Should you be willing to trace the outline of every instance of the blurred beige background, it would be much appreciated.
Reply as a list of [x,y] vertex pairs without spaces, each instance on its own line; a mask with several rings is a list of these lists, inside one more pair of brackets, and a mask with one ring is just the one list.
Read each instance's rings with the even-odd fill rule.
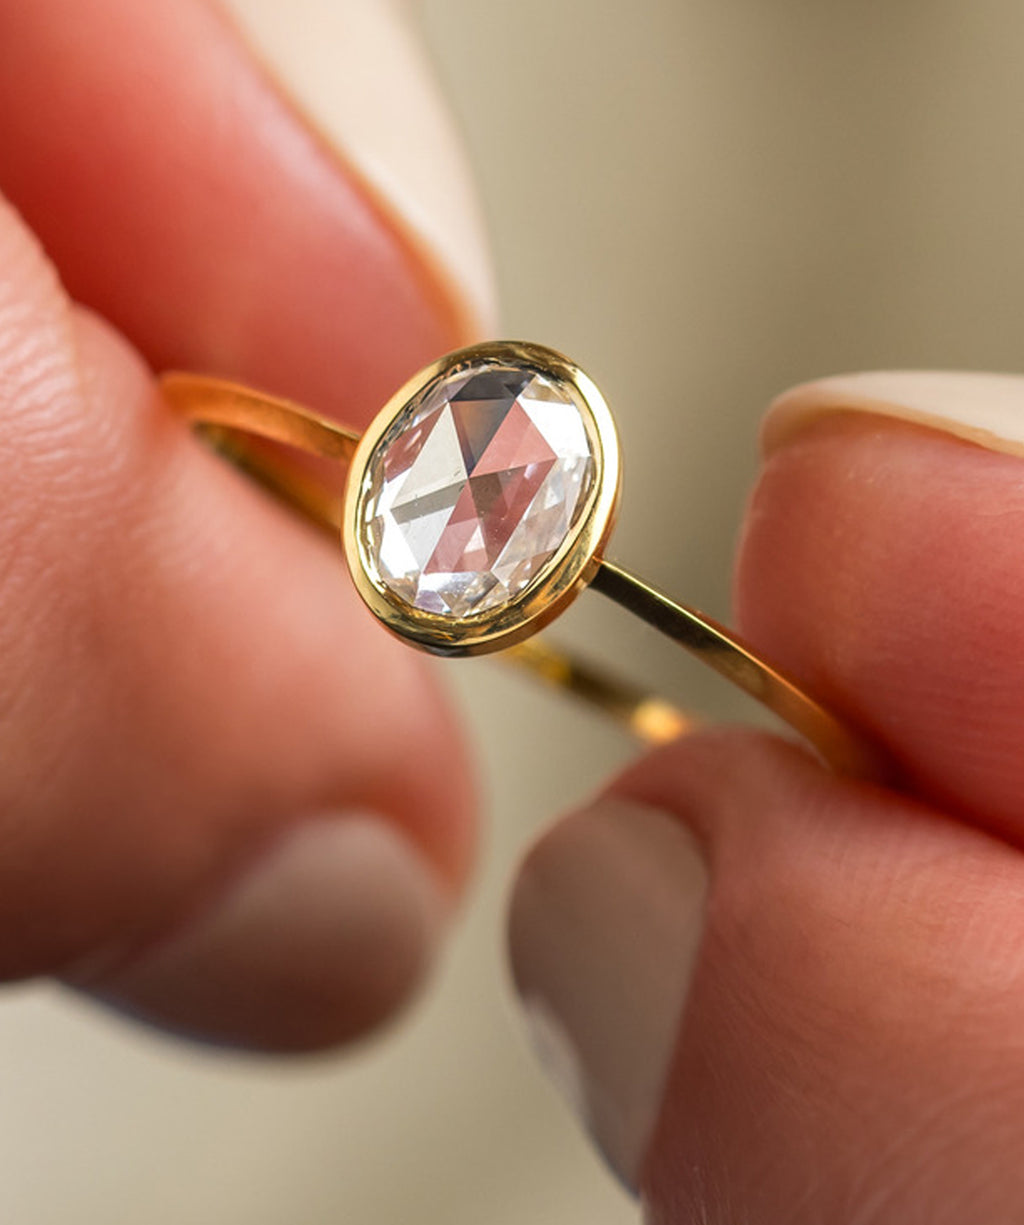
[[[643,573],[719,615],[727,615],[729,554],[754,466],[756,417],[769,396],[790,382],[839,369],[901,365],[1019,368],[1024,304],[1023,9],[1008,0],[857,0],[827,4],[785,0],[425,0],[420,16],[472,151],[493,233],[508,333],[542,340],[568,351],[595,375],[618,410],[627,461],[626,501],[614,551]],[[491,822],[484,872],[460,935],[427,1002],[390,1042],[340,1060],[276,1066],[192,1051],[129,1028],[47,988],[11,992],[0,1012],[0,1221],[29,1225],[385,1223],[464,1225],[618,1225],[639,1214],[593,1160],[523,1049],[509,999],[502,956],[502,899],[516,853],[544,819],[590,789],[633,748],[591,716],[532,690],[490,663],[451,666],[481,751]],[[567,629],[600,654],[619,656],[721,715],[747,715],[740,703],[594,597],[581,601]]]

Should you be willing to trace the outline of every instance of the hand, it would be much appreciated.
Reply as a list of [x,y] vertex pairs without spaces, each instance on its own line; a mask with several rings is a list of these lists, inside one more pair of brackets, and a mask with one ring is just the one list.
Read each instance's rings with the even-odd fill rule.
[[[147,1020],[222,1042],[278,1049],[319,1047],[359,1035],[391,1013],[419,981],[465,880],[474,838],[467,765],[447,711],[419,657],[378,630],[350,591],[339,556],[199,444],[158,399],[150,370],[176,365],[244,378],[361,424],[411,370],[466,338],[466,300],[423,258],[407,224],[378,200],[300,117],[221,15],[203,0],[3,0],[0,10],[0,186],[12,205],[0,202],[0,763],[0,978],[56,974]],[[416,122],[440,121],[405,60]],[[462,180],[439,151],[438,168],[457,202]]]
[[1024,616],[1024,380],[981,375],[878,374],[823,381],[785,396],[768,420],[765,464],[748,513],[737,583],[739,621],[751,640],[894,756],[902,781],[893,791],[833,777],[800,750],[767,736],[718,729],[684,739],[627,771],[597,803],[554,827],[528,857],[514,897],[510,933],[516,979],[542,1053],[622,1178],[641,1191],[652,1224],[952,1225],[1018,1223],[1024,1203],[1024,855]]

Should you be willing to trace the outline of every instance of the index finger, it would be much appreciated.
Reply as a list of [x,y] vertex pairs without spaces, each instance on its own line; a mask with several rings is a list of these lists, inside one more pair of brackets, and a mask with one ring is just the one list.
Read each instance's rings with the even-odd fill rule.
[[[466,339],[477,324],[466,297],[398,211],[389,205],[293,106],[215,5],[196,0],[41,0],[33,4],[0,3],[0,190],[18,207],[59,267],[70,295],[96,309],[128,336],[155,367],[184,366],[238,377],[311,404],[361,427],[408,374]],[[437,168],[467,246],[475,241],[471,196],[451,146],[436,150]],[[410,87],[408,69],[402,74],[410,108],[437,107],[427,88]],[[335,49],[339,70],[367,50],[355,40]]]
[[1024,403],[1024,379],[988,375],[908,373],[852,376],[818,382],[781,397],[767,425],[768,456],[749,511],[737,585],[739,617],[747,633],[829,705],[869,731],[901,764],[911,789],[1019,842],[1024,836],[1019,796],[1024,785],[1024,621],[1021,610],[1024,593],[1024,464],[1020,456]]

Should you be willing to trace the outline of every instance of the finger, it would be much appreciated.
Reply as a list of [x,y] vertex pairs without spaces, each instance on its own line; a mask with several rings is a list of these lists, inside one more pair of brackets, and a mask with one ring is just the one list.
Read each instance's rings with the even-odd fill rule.
[[[345,20],[347,38],[325,44],[336,76],[358,79],[370,71],[397,115],[412,114],[402,138],[379,128],[380,104],[365,96],[341,134],[394,190],[386,198],[325,135],[331,119],[304,116],[287,95],[309,91],[309,82],[278,84],[215,5],[198,0],[43,0],[30,4],[0,2],[0,188],[19,207],[58,265],[72,296],[96,309],[121,329],[154,367],[184,366],[240,377],[363,425],[407,375],[465,339],[488,311],[489,285],[467,178],[433,89],[392,6],[368,6],[377,16]],[[315,47],[319,36],[310,14],[293,4],[286,15],[292,32],[272,45],[288,45],[302,30]],[[393,171],[404,153],[418,170],[411,187]],[[441,213],[451,239],[434,242]],[[469,255],[466,268],[451,259],[453,248]],[[326,55],[322,46],[308,56],[315,65]]]
[[642,1192],[651,1225],[688,1221],[808,1223],[1014,1221],[1024,1192],[1018,1149],[1024,1136],[1024,1065],[1018,1036],[1024,984],[1017,934],[1024,916],[1024,860],[1008,845],[889,793],[835,780],[791,747],[749,734],[712,733],[681,742],[635,768],[595,805],[555,827],[529,856],[514,894],[510,928],[515,979],[548,1061],[619,1175]]
[[466,766],[448,717],[418,659],[356,612],[356,598],[330,551],[200,447],[165,410],[141,361],[106,325],[69,305],[41,253],[10,209],[0,210],[0,464],[6,492],[0,522],[0,978],[59,972],[164,1023],[222,1041],[288,1048],[324,1044],[354,1035],[389,1014],[417,983],[437,941],[439,921],[464,879],[473,839]]
[[[436,696],[415,661],[373,635],[335,566],[190,447],[187,463],[162,433],[130,432],[154,420],[151,390],[125,350],[87,321],[78,337],[91,395],[69,394],[56,412],[41,393],[25,399],[25,433],[9,440],[10,464],[36,474],[34,420],[91,422],[59,483],[89,504],[99,473],[118,468],[126,483],[103,488],[76,566],[46,498],[51,486],[22,481],[23,523],[40,514],[54,529],[39,549],[6,538],[38,582],[0,587],[0,607],[32,624],[7,661],[38,701],[18,706],[8,724],[8,749],[24,763],[8,807],[13,825],[31,830],[7,904],[6,975],[58,970],[120,1004],[164,1023],[225,1041],[280,1047],[321,1045],[355,1035],[390,1013],[417,982],[437,940],[438,918],[464,878],[472,841],[462,758]],[[8,119],[0,133],[0,181],[35,225],[80,298],[115,319],[155,365],[189,365],[240,376],[361,422],[410,369],[458,341],[486,294],[486,270],[452,269],[452,247],[437,244],[437,217],[415,207],[425,192],[381,194],[323,136],[325,117],[304,118],[258,64],[232,26],[204,3],[46,2],[31,7],[0,3],[0,92]],[[474,221],[458,156],[398,22],[380,17],[374,53],[395,50],[397,80],[417,93],[415,154],[435,173],[464,253]],[[103,663],[83,646],[65,676],[55,651],[81,639],[84,624],[103,642]],[[366,132],[356,151],[386,165],[380,130]],[[337,47],[336,69],[348,78],[343,55],[358,60],[367,47],[356,38]],[[101,532],[117,540],[120,568],[106,564]],[[54,693],[63,695],[53,731],[45,713]],[[391,172],[403,145],[390,142]]]
[[1019,841],[1024,835],[1019,797],[1024,786],[1024,622],[1020,615],[1024,562],[1018,543],[1024,526],[1021,425],[1024,420],[1024,380],[994,376],[943,374],[878,374],[823,381],[784,397],[767,427],[768,454],[748,515],[737,584],[739,619],[747,635],[825,701],[868,731],[894,753],[912,789],[952,807]]

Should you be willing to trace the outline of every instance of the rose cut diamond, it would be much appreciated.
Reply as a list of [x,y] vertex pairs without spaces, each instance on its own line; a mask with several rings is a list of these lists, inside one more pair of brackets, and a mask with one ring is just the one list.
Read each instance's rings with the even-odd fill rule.
[[578,521],[594,483],[596,468],[593,445],[577,400],[555,378],[495,360],[436,380],[401,412],[376,447],[367,468],[361,535],[380,580],[396,597],[420,610],[458,618],[493,610],[513,600],[538,575]]

